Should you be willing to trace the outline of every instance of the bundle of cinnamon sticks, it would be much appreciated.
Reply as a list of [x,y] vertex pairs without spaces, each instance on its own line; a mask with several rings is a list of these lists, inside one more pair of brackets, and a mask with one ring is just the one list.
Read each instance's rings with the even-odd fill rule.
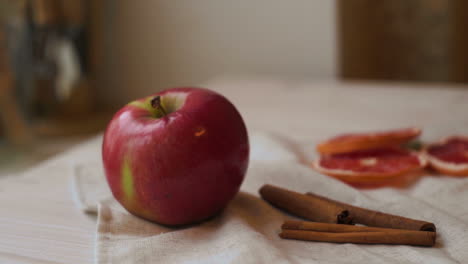
[[[282,226],[280,237],[288,239],[308,240],[313,241],[343,243],[378,244],[392,244],[426,246],[431,246],[435,245],[436,228],[433,223],[398,216],[362,208],[336,201],[311,193],[303,194],[271,185],[264,185],[260,190],[260,196],[271,204],[292,214],[314,222],[287,220]],[[360,224],[366,226],[356,226],[352,224]]]

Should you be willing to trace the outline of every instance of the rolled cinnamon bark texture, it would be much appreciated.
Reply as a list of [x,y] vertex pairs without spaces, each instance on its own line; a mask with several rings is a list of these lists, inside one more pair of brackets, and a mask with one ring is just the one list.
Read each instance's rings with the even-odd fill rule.
[[429,222],[417,220],[366,209],[336,201],[311,193],[303,194],[271,185],[265,185],[259,190],[261,197],[273,205],[290,213],[312,221],[326,223],[349,224],[356,223],[376,227],[436,232],[436,228],[434,224]]
[[282,226],[282,232],[279,234],[281,238],[313,241],[322,242],[345,243],[370,244],[387,244],[402,245],[425,246],[433,246],[435,243],[436,233],[428,231],[420,231],[382,228],[376,227],[369,227],[335,224],[310,222],[302,221],[288,220]]
[[330,223],[351,224],[352,222],[349,212],[340,205],[321,199],[317,199],[311,196],[292,191],[271,185],[265,185],[259,190],[261,197],[273,205],[290,213],[312,221]]
[[371,210],[347,204],[340,202],[308,192],[307,195],[314,198],[319,200],[326,201],[342,208],[345,210],[349,211],[354,223],[356,223],[368,226],[377,227],[400,229],[426,231],[435,232],[436,228],[434,224],[429,222],[418,220]]

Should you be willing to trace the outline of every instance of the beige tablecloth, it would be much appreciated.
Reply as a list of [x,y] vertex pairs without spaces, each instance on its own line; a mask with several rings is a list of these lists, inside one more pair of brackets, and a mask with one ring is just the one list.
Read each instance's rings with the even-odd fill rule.
[[[329,177],[321,175],[300,163],[291,146],[274,137],[264,133],[251,133],[252,156],[247,176],[240,192],[221,215],[201,224],[177,229],[169,228],[145,221],[129,214],[111,197],[103,175],[101,163],[89,162],[75,165],[73,180],[77,205],[85,212],[98,214],[96,245],[96,263],[300,263],[464,263],[468,258],[468,225],[465,219],[468,214],[468,194],[468,179],[458,179],[435,176],[428,177],[408,190],[380,189],[363,193]],[[265,183],[274,184],[302,192],[309,191],[356,205],[414,218],[433,221],[438,229],[437,244],[432,248],[404,246],[337,244],[288,240],[279,239],[278,234],[282,221],[291,217],[274,208],[258,197],[258,189]]]

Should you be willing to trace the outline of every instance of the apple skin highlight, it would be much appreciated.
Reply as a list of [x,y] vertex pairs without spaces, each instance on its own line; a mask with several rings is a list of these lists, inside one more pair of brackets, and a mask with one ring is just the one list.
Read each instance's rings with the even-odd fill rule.
[[[107,180],[114,197],[131,213],[148,220],[167,225],[181,225],[195,223],[211,217],[223,209],[239,190],[248,166],[249,152],[249,145],[246,127],[238,111],[226,98],[210,90],[199,88],[172,88],[130,103],[116,113],[106,129],[102,146],[102,157]],[[167,111],[163,116],[151,104],[151,100],[160,95],[162,105]]]

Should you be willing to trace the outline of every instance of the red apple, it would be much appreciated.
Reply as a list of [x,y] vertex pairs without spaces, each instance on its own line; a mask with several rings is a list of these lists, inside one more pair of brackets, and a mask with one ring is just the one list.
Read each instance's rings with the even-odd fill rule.
[[242,118],[232,103],[222,96],[210,90],[199,88],[172,88],[129,103],[116,113],[106,130],[102,147],[103,164],[108,183],[115,198],[131,213],[148,220],[167,225],[182,225],[201,221],[210,217],[221,211],[239,190],[248,165],[249,147],[247,132]]

